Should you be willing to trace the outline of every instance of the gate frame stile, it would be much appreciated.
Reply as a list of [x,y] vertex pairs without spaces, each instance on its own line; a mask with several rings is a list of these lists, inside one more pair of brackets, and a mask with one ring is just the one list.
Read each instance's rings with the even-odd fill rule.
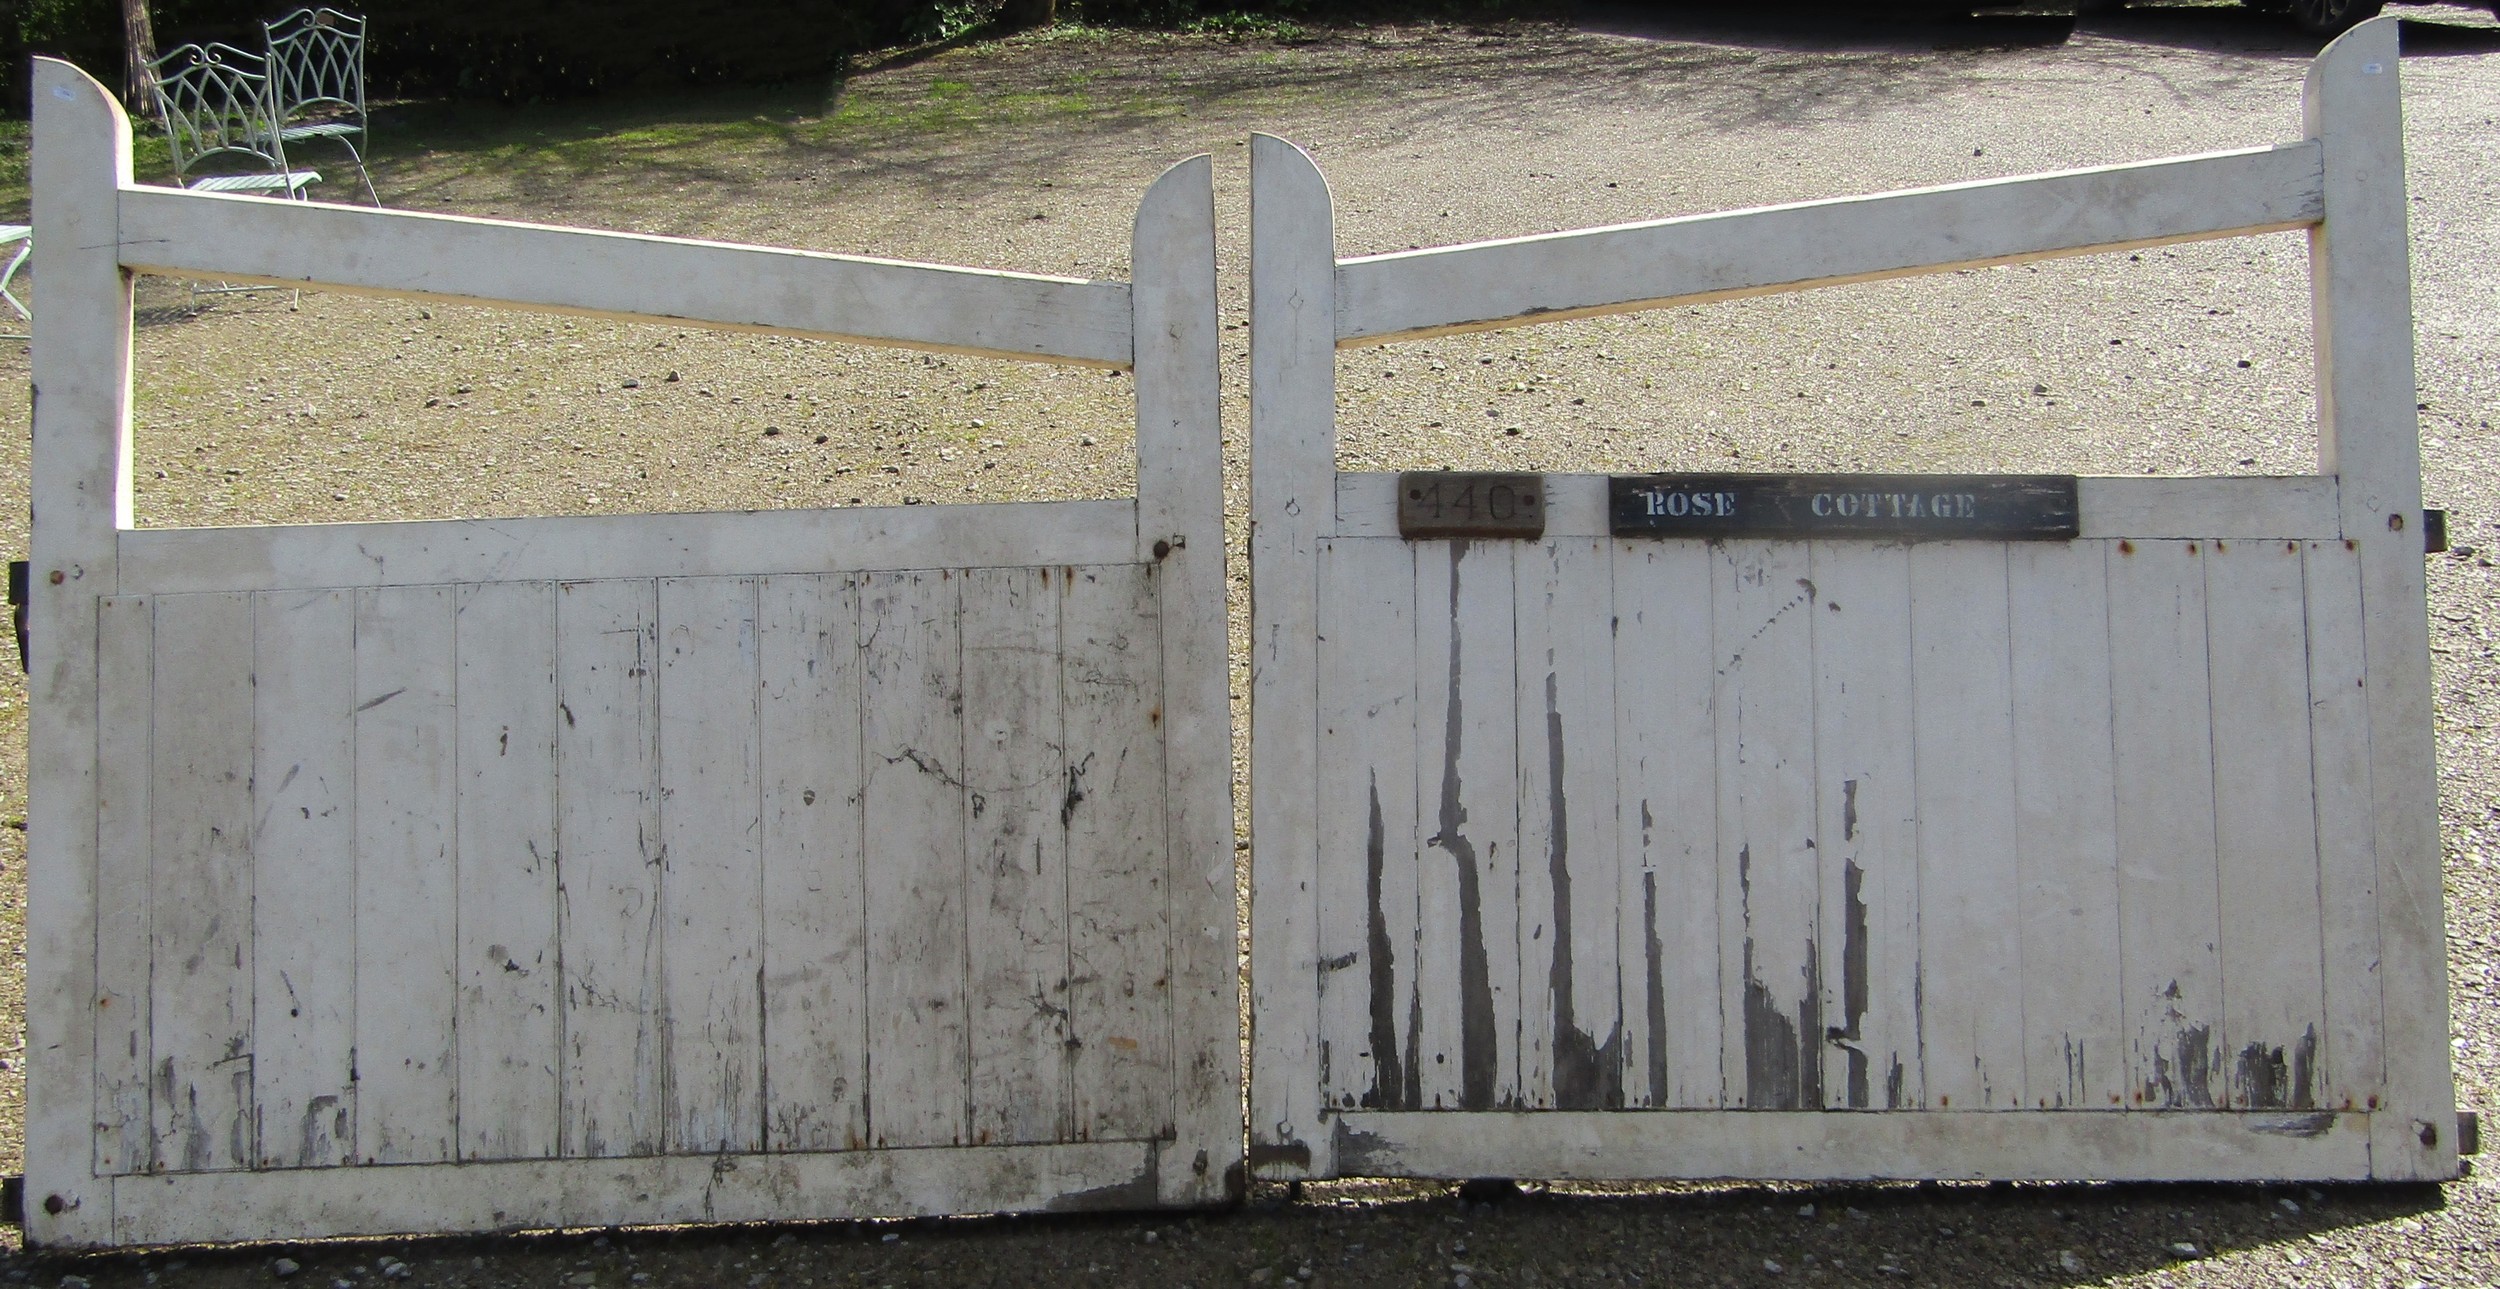
[[[1396,1176],[1894,1178],[1920,1177],[2443,1180],[2457,1175],[2433,752],[2426,585],[2414,523],[2421,507],[2396,19],[2381,17],[2334,40],[2307,69],[2301,141],[2254,150],[1337,260],[1328,185],[1311,157],[1281,138],[1254,134],[1251,147],[1252,963],[1250,1162],[1261,1179]],[[2060,1110],[1359,1111],[1325,1106],[1319,989],[1328,967],[1320,944],[1319,546],[1328,536],[1393,536],[1385,476],[1338,476],[1334,426],[1335,350],[1845,283],[2293,229],[2309,235],[2321,453],[2317,476],[2080,480],[2087,537],[2353,537],[2360,557],[2370,820],[2353,852],[2329,857],[2350,890],[2375,885],[2379,953],[2357,982],[2379,1043],[2363,1064],[2385,1093],[2367,1106],[2275,1123],[2262,1114]],[[1549,475],[1549,526],[1570,511],[1603,534],[1603,476]],[[1807,267],[1737,250],[1736,238],[1785,234],[1827,242]],[[2084,208],[2101,182],[2142,197],[2157,194],[2133,214],[2099,217]],[[1855,231],[1832,218],[1864,217],[1880,249],[1828,246]],[[1924,239],[1900,232],[1933,212],[1957,226]],[[2202,514],[2212,533],[2158,529],[2182,513]],[[2037,184],[2041,219],[2015,220]],[[1973,228],[1974,210],[2007,222]]]
[[[1173,1061],[1169,1129],[1144,1146],[1151,1196],[1128,1184],[1056,1195],[1028,1193],[1051,1174],[991,1184],[1010,1203],[1201,1206],[1237,1199],[1244,1182],[1230,758],[1212,160],[1203,154],[1174,164],[1152,183],[1135,213],[1130,283],[1087,282],[442,216],[184,194],[134,183],[129,119],[99,84],[65,61],[36,59],[33,194],[49,309],[33,343],[33,566],[29,826],[30,869],[25,1235],[30,1245],[64,1247],[419,1229],[390,1214],[435,1214],[435,1230],[691,1219],[601,1212],[638,1166],[709,1172],[714,1160],[676,1156],[227,1172],[186,1180],[219,1197],[220,1214],[165,1217],[171,1197],[137,1230],[117,1212],[116,1188],[160,1181],[96,1167],[98,897],[99,602],[119,590],[123,550],[133,535],[131,385],[133,281],[139,271],[326,287],[348,293],[833,339],[1133,371],[1138,462],[1133,531],[1113,540],[1161,581],[1163,824]],[[839,1152],[857,1166],[789,1211],[744,1212],[759,1196],[799,1198],[805,1174],[771,1151],[735,1218],[907,1215],[963,1211],[946,1152],[1000,1149]],[[960,527],[993,549],[1031,548],[1032,541],[966,507],[932,507],[844,530],[893,559]],[[835,261],[848,299],[746,298],[707,269],[747,270],[757,255]],[[326,525],[265,548],[276,578],[320,579],[335,570],[314,543]],[[138,547],[143,566],[162,578],[191,552],[179,530],[157,530]],[[466,243],[536,267],[508,273],[426,252]],[[676,284],[599,274],[640,254],[665,262]],[[369,231],[365,258],[325,256],[325,246]],[[141,228],[218,231],[180,246],[132,229]],[[456,538],[431,551],[435,567],[462,567]],[[465,1172],[478,1184],[455,1188],[418,1179]],[[1072,306],[1064,322],[1043,313],[1051,299]],[[561,256],[534,239],[565,239]],[[923,323],[916,305],[946,312]]]

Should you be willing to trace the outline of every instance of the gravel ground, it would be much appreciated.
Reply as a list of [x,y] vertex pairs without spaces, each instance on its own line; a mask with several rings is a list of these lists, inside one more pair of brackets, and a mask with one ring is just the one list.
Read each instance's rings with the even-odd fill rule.
[[[2297,83],[2315,46],[2238,9],[2179,6],[2086,21],[2009,16],[1909,27],[1756,7],[1740,18],[1642,9],[1549,26],[1395,26],[1232,39],[1065,31],[889,62],[839,89],[506,112],[405,108],[375,176],[390,204],[1061,273],[1124,275],[1127,212],[1163,165],[1200,150],[1217,156],[1230,348],[1231,510],[1240,521],[1247,130],[1269,129],[1312,147],[1338,195],[1341,251],[1354,254],[1753,204],[2272,142],[2298,133]],[[2500,1194],[2472,1178],[2443,1188],[1972,1186],[1540,1188],[1488,1207],[1426,1185],[1262,1186],[1239,1212],[361,1242],[72,1259],[0,1254],[0,1279],[43,1283],[571,1285],[1517,1283],[2350,1286],[2500,1284]],[[309,294],[204,296],[148,281],[138,339],[141,522],[187,524],[1116,496],[1133,483],[1125,378],[994,362]],[[1349,466],[2059,470],[2114,473],[2301,472],[2315,461],[2303,242],[2277,235],[1356,351],[1342,362],[1342,455]],[[2412,9],[2405,60],[2427,493],[2453,510],[2456,549],[2431,564],[2459,1101],[2490,1106],[2500,1073],[2494,862],[2500,862],[2500,631],[2491,560],[2500,519],[2500,25],[2481,9]],[[22,957],[23,686],[9,674],[0,698],[0,950]],[[1,352],[0,542],[24,549],[23,352]],[[0,1064],[0,1167],[15,1169],[21,1090],[15,1049]],[[0,1013],[18,1015],[21,980],[0,969]]]

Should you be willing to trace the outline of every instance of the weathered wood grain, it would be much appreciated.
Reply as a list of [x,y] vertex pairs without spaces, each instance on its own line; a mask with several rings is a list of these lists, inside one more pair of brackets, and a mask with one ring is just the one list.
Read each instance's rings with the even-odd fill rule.
[[661,766],[659,588],[647,578],[559,583],[556,602],[557,824],[562,849],[559,922],[563,1051],[558,1153],[570,1157],[644,1156],[662,1150],[668,1014],[663,989]]
[[357,593],[355,633],[356,1000],[357,1156],[367,1163],[435,1163],[457,1159],[458,1059],[455,1032],[460,987],[454,619],[454,591],[439,587],[368,589]]
[[867,882],[870,1141],[879,1147],[965,1144],[969,1138],[969,1105],[963,772],[963,693],[958,576],[945,571],[863,576],[860,591]]
[[1514,617],[1517,645],[1515,717],[1520,819],[1518,940],[1520,965],[1520,1106],[1577,1110],[1621,1108],[1623,1097],[1623,1002],[1619,972],[1618,764],[1611,544],[1598,538],[1515,544]]
[[1741,1111],[1646,1114],[1500,1112],[1467,1116],[1350,1111],[1339,1118],[1336,1152],[1359,1175],[1467,1178],[1510,1169],[1556,1179],[1617,1179],[1634,1174],[1661,1178],[1798,1180],[1921,1179],[1944,1175],[1976,1179],[2260,1180],[2292,1176],[2355,1180],[2371,1175],[2372,1115],[2318,1112],[2180,1115],[2083,1114],[2065,1111],[1930,1111],[1903,1114]]
[[1131,259],[1139,458],[1138,558],[1159,561],[1166,787],[1165,796],[1176,1089],[1174,1136],[1163,1148],[1156,1176],[1162,1201],[1171,1205],[1219,1202],[1239,1194],[1242,1173],[1242,979],[1238,962],[1239,881],[1236,864],[1225,543],[1222,391],[1212,159],[1203,155],[1175,164],[1149,189],[1135,219]]
[[1719,943],[1721,891],[1712,620],[1714,557],[1701,543],[1613,542],[1612,569],[1620,880],[1618,885],[1626,1105],[1713,1109],[1726,1103],[1721,1054],[1723,1023]]
[[662,975],[665,1018],[664,1140],[673,1153],[733,1154],[761,1150],[764,1131],[761,1021],[763,897],[759,809],[761,788],[756,579],[750,578],[663,579],[658,584],[659,656],[658,738],[662,869],[658,904],[666,945]]
[[2373,1116],[2372,1168],[2386,1180],[2448,1178],[2456,1172],[2445,945],[2425,576],[2418,525],[2422,475],[2413,354],[2397,20],[2381,18],[2344,33],[2312,63],[2303,90],[2304,131],[2323,149],[2323,220],[2311,233],[2312,328],[2318,363],[2321,469],[2339,477],[2343,536],[2356,541],[2361,569],[2363,644],[2369,702],[2372,811],[2376,845],[2388,1115]]
[[[1325,181],[1309,157],[1283,139],[1255,133],[1251,140],[1250,557],[1257,585],[1251,635],[1250,821],[1253,837],[1249,982],[1252,1026],[1250,1159],[1260,1177],[1331,1176],[1317,1070],[1315,867],[1319,846],[1310,812],[1317,786],[1317,541],[1330,534],[1334,487],[1334,364],[1337,320],[1333,209]],[[1419,612],[1418,650],[1423,629],[1438,615]]]
[[356,1077],[357,878],[354,708],[356,680],[355,601],[352,591],[267,593],[253,597],[252,901],[254,1156],[257,1167],[320,1167],[355,1159]]
[[152,842],[154,605],[145,597],[103,597],[98,600],[98,634],[95,928],[95,1001],[92,1175],[99,1177],[147,1171],[155,1160],[151,1117],[151,977],[153,954],[153,846]]
[[1412,548],[1396,540],[1344,539],[1321,542],[1318,661],[1321,758],[1342,771],[1321,777],[1316,812],[1321,853],[1315,876],[1319,932],[1319,1071],[1325,1102],[1333,1108],[1411,1109],[1418,1105],[1422,1078],[1416,1028],[1423,986],[1417,967],[1418,798],[1416,759],[1417,701],[1413,645],[1416,627],[1416,562]]
[[1814,827],[1812,615],[1817,605],[1805,544],[1733,541],[1714,546],[1711,614],[1718,805],[1719,971],[1723,1025],[1721,1049],[1728,1104],[1763,1111],[1822,1105],[1824,1030],[1818,927],[1820,872]]
[[722,1168],[713,1156],[676,1156],[634,1161],[635,1185],[621,1188],[613,1161],[561,1160],[464,1164],[455,1168],[297,1170],[206,1178],[158,1177],[123,1179],[109,1193],[115,1221],[111,1239],[128,1244],[240,1240],[278,1224],[298,1237],[394,1233],[431,1227],[483,1231],[523,1231],[620,1223],[666,1225],[942,1215],[963,1212],[1085,1212],[1153,1191],[1153,1144],[1121,1143],[780,1155]]
[[1057,569],[972,570],[963,575],[964,823],[969,859],[965,907],[970,968],[969,1021],[971,1139],[976,1145],[1078,1140],[1072,1120],[1070,893],[1069,838],[1062,814],[1072,789],[1062,717],[1061,596],[1067,577]]
[[1910,554],[1903,546],[1821,541],[1809,547],[1810,575],[1818,596],[1813,625],[1815,834],[1820,861],[1819,956],[1828,1050],[1822,1104],[1859,1109],[1912,1109],[1926,1104],[1921,1031],[1921,882],[1916,769]]
[[167,596],[157,600],[151,803],[153,840],[151,1048],[155,1079],[152,1113],[158,1167],[188,1172],[251,1168],[255,1163],[253,1105],[254,877],[251,852],[254,709],[252,686],[253,602],[248,594]]
[[1066,776],[1059,816],[1066,844],[1070,1044],[1074,1127],[1080,1139],[1101,1140],[1162,1136],[1172,1124],[1173,1095],[1169,887],[1163,857],[1162,647],[1157,632],[1157,590],[1154,566],[1133,564],[1066,571],[1060,625]]
[[2008,577],[2012,662],[2012,765],[2023,962],[2024,1089],[2020,1104],[2027,1108],[2115,1109],[2124,1106],[2127,1083],[2121,992],[2117,814],[2110,681],[2109,542],[2079,542],[2067,546],[2010,547]]
[[264,590],[563,579],[572,580],[1114,562],[1130,558],[1137,516],[1133,499],[712,513],[439,520],[373,524],[129,530],[119,535],[127,591]]
[[1426,989],[1418,1030],[1423,1106],[1488,1110],[1516,1093],[1518,1076],[1518,840],[1515,684],[1514,569],[1506,543],[1421,543],[1416,554],[1417,759],[1421,789],[1418,965]]
[[2216,543],[2205,555],[2219,900],[2226,1104],[2243,1109],[2314,1109],[2324,1013],[2320,894],[2312,752],[2302,556],[2298,543]]
[[2119,945],[2128,1082],[2127,1103],[2131,1108],[2210,1109],[2225,1092],[2218,1068],[2222,1014],[2212,758],[2203,543],[2122,541],[2107,562],[2119,868]]
[[1928,1106],[1987,1109],[2020,1105],[2024,1085],[2022,993],[2006,984],[2021,979],[2028,963],[2022,945],[2016,838],[2013,766],[2006,544],[1940,543],[1916,547],[1909,554],[1916,811],[1920,854],[1921,1032],[1928,1054],[1924,1075]]
[[137,271],[168,276],[311,286],[357,294],[491,305],[581,316],[832,338],[929,350],[1118,367],[1131,361],[1128,288],[1123,284],[455,216],[131,186],[120,197],[122,263]]
[[534,1159],[553,1156],[558,1146],[561,1009],[555,780],[556,708],[556,587],[550,582],[522,582],[461,587],[455,591],[458,908],[460,995],[457,1019],[460,1155],[463,1160]]
[[120,592],[116,532],[130,523],[132,279],[118,268],[118,188],[132,180],[130,127],[110,92],[68,62],[40,58],[29,76],[36,104],[29,168],[35,273],[44,283],[44,323],[30,347],[32,383],[44,391],[32,413],[29,486],[40,502],[30,517],[27,810],[27,911],[25,1174],[39,1202],[26,1205],[25,1232],[32,1242],[94,1242],[110,1238],[109,1187],[93,1184],[96,1045],[110,1032],[97,1029],[98,759],[98,598]]
[[852,577],[776,576],[762,579],[758,592],[759,671],[761,680],[763,923],[762,1056],[768,1151],[858,1150],[868,1143],[868,945],[861,734],[862,708],[857,587]]
[[1337,335],[1341,344],[1377,343],[1965,268],[2309,226],[2321,220],[2320,148],[2305,141],[2272,147],[1755,209],[1358,258],[1339,265]]
[[2371,820],[2367,679],[2363,653],[2360,570],[2358,553],[2345,543],[2306,543],[2302,551],[2312,784],[2316,810],[2324,1006],[2318,1106],[2338,1110],[2370,1110],[2378,1107],[2386,1087],[2376,835]]

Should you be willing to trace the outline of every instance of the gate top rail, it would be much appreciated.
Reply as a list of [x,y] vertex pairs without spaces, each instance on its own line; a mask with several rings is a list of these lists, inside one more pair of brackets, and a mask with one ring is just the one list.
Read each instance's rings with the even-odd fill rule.
[[1125,283],[988,270],[669,237],[557,227],[514,221],[189,192],[134,182],[129,157],[129,120],[101,87],[71,65],[37,60],[42,91],[69,104],[86,97],[71,150],[117,158],[118,259],[127,270],[170,276],[238,281],[726,330],[807,335],[876,345],[1123,369],[1132,365],[1131,287]]
[[2324,214],[2322,148],[2314,139],[2275,146],[1716,213],[1347,259],[1338,263],[1337,344],[1349,347],[1976,267],[2314,226]]

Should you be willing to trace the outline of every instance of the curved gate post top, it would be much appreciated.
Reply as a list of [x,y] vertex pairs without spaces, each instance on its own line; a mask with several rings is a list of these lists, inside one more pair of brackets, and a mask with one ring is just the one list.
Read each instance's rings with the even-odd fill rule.
[[2303,95],[2304,132],[2322,146],[2323,220],[2310,231],[2311,275],[2321,471],[2336,477],[2344,535],[2359,544],[2369,716],[2369,785],[2377,867],[2386,1100],[2371,1122],[2372,1174],[2383,1179],[2447,1178],[2456,1175],[2454,1086],[2450,1060],[2425,573],[2419,524],[2422,498],[2399,61],[2400,19],[2387,15],[2359,25],[2329,44],[2306,73]]

